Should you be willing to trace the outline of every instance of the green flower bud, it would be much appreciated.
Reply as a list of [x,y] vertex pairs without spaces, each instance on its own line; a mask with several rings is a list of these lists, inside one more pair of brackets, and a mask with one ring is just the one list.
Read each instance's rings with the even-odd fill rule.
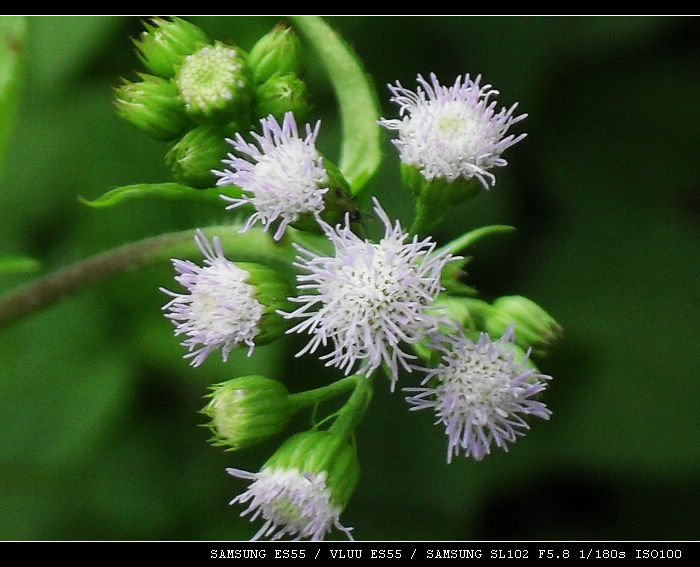
[[204,124],[224,124],[234,120],[238,117],[248,117],[252,98],[250,71],[246,61],[244,52],[238,48],[218,42],[204,46],[194,53],[186,57],[177,72],[175,81],[188,113],[198,122]]
[[497,299],[493,304],[491,309],[486,313],[484,322],[485,330],[492,336],[500,336],[510,324],[514,324],[515,338],[515,343],[523,348],[532,347],[534,351],[543,354],[546,350],[562,333],[562,328],[547,312],[534,302],[522,296],[505,296]]
[[165,78],[172,78],[186,56],[192,54],[203,44],[209,43],[205,33],[197,26],[185,20],[175,17],[168,19],[156,17],[150,22],[144,22],[145,29],[141,34],[140,38],[134,41],[139,57],[145,66],[153,73]]
[[201,411],[211,418],[209,426],[214,435],[212,444],[226,446],[234,450],[250,447],[263,442],[282,432],[288,424],[293,414],[293,406],[288,402],[288,389],[280,382],[261,376],[253,375],[233,379],[213,387],[209,403]]
[[253,72],[253,77],[256,83],[262,83],[266,81],[276,73],[282,74],[290,72],[298,74],[301,70],[300,53],[300,43],[298,37],[291,28],[287,28],[280,24],[258,41],[250,51],[249,62]]
[[215,187],[217,178],[211,171],[220,167],[230,148],[226,140],[227,132],[219,128],[207,126],[198,126],[185,134],[181,139],[174,143],[165,156],[166,162],[172,172],[174,179],[180,183],[198,188],[204,188]]
[[267,116],[271,114],[278,119],[282,118],[287,111],[292,111],[297,119],[303,119],[309,112],[311,108],[305,83],[295,74],[291,73],[275,74],[259,86],[256,92],[257,96],[255,107],[255,113],[259,116]]
[[125,81],[124,84],[115,89],[117,114],[157,140],[173,140],[192,127],[192,123],[178,94],[176,87],[168,80],[148,74],[140,74],[142,81],[136,82]]
[[307,431],[295,435],[288,439],[268,460],[263,466],[261,470],[295,470],[315,476],[325,474],[325,484],[330,493],[331,503],[341,510],[345,508],[359,480],[360,468],[355,446],[348,442],[343,436],[335,434],[329,431]]

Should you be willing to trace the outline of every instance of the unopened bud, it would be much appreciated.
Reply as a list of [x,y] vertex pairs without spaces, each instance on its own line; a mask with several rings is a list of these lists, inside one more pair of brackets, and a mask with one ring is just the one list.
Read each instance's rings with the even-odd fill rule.
[[182,184],[197,188],[204,188],[215,187],[217,178],[211,171],[218,167],[230,148],[226,140],[227,133],[220,128],[208,126],[198,126],[188,132],[170,148],[165,157],[167,163],[175,180]]
[[249,62],[253,72],[253,77],[256,83],[263,83],[275,74],[299,73],[301,68],[300,59],[300,43],[298,37],[291,28],[279,25],[259,40],[250,51]]
[[288,389],[280,382],[261,376],[253,375],[233,379],[213,387],[209,402],[202,411],[212,419],[209,425],[214,435],[213,444],[226,446],[233,450],[245,448],[261,443],[282,432],[288,424],[293,414],[293,406],[288,402]]
[[297,119],[303,119],[309,112],[311,108],[305,83],[295,73],[286,73],[284,74],[275,74],[258,87],[255,107],[255,111],[258,116],[274,115],[278,120],[283,117],[286,112],[292,111]]
[[121,86],[115,88],[117,113],[122,117],[157,140],[172,140],[181,135],[193,125],[178,94],[176,87],[168,80],[148,74],[140,74],[142,81],[136,82],[125,81]]
[[169,19],[156,17],[149,22],[144,23],[145,29],[139,38],[134,41],[139,57],[145,66],[153,73],[165,78],[172,77],[186,56],[192,54],[202,45],[208,42],[206,34],[197,26],[185,20],[175,17]]
[[515,339],[516,344],[524,348],[532,347],[536,352],[542,353],[562,334],[562,328],[548,313],[532,300],[522,296],[505,296],[497,299],[489,310],[484,322],[486,331],[493,336],[499,336],[511,323],[514,325]]

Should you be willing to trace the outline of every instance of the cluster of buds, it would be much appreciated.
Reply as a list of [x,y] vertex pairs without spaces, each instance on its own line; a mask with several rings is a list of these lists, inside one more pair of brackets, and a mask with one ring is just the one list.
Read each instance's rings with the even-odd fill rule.
[[238,46],[210,40],[202,29],[187,20],[175,18],[157,18],[145,23],[145,29],[135,43],[139,57],[147,71],[138,74],[139,81],[125,81],[116,90],[116,107],[120,115],[155,139],[171,143],[165,158],[175,180],[184,185],[197,188],[211,188],[217,180],[212,171],[219,166],[227,151],[226,137],[250,126],[257,118],[270,115],[280,118],[289,110],[298,114],[307,113],[310,109],[306,87],[300,76],[299,40],[290,28],[277,27],[258,41],[248,54]]
[[166,157],[176,179],[193,187],[235,186],[238,196],[222,195],[222,206],[248,215],[239,233],[256,231],[289,254],[289,262],[244,262],[228,258],[220,239],[197,231],[195,241],[204,258],[202,266],[188,260],[173,259],[177,283],[185,289],[183,293],[162,289],[171,298],[164,308],[193,366],[201,366],[215,350],[226,360],[233,348],[245,347],[251,356],[257,346],[289,333],[306,334],[309,340],[296,355],[314,355],[346,376],[311,391],[291,393],[283,383],[258,375],[239,377],[214,386],[203,412],[209,419],[214,444],[238,451],[284,434],[296,412],[337,396],[351,394],[341,409],[281,444],[256,474],[232,468],[227,472],[252,484],[230,503],[249,505],[243,514],[264,521],[255,538],[323,538],[335,527],[350,537],[350,531],[338,521],[357,483],[359,468],[354,431],[368,407],[375,375],[385,373],[392,391],[406,373],[421,373],[423,378],[418,387],[403,387],[412,410],[433,409],[448,438],[447,461],[460,454],[481,461],[495,446],[504,450],[530,427],[524,417],[549,418],[551,412],[539,398],[551,378],[538,370],[530,356],[543,354],[562,331],[557,322],[532,300],[518,296],[501,297],[490,304],[475,297],[475,289],[461,281],[466,260],[456,253],[489,230],[478,229],[441,248],[426,232],[440,221],[446,208],[495,185],[494,168],[506,166],[502,153],[525,137],[507,131],[526,116],[513,114],[516,107],[497,109],[494,89],[467,75],[444,87],[433,74],[428,81],[419,75],[415,93],[397,83],[389,86],[400,118],[378,120],[378,124],[399,134],[395,140],[406,185],[416,198],[416,217],[411,230],[392,220],[376,198],[371,203],[384,232],[376,240],[366,238],[358,222],[359,208],[341,171],[315,147],[322,126],[299,121],[310,109],[299,66],[299,40],[289,28],[277,27],[257,42],[247,55],[236,46],[211,41],[194,25],[178,18],[153,20],[136,44],[141,60],[150,73],[117,89],[118,112],[155,138],[174,141]]

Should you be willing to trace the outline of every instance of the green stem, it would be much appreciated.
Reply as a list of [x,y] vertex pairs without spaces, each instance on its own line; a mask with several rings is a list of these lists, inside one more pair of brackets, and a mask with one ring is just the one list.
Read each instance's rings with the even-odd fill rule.
[[[77,292],[105,281],[115,276],[176,257],[181,258],[201,256],[194,241],[195,230],[187,230],[144,239],[91,257],[10,292],[0,298],[0,330],[23,317],[59,301]],[[215,235],[220,236],[227,258],[233,261],[257,262],[281,269],[293,274],[291,264],[294,258],[294,251],[288,240],[276,243],[260,230],[252,230],[241,235],[235,225],[209,227],[202,230],[209,239]]]
[[416,208],[414,220],[410,230],[410,234],[425,236],[436,226],[443,220],[444,214],[442,208],[429,206],[420,199],[416,200]]
[[355,388],[351,396],[344,406],[340,409],[334,422],[329,429],[329,432],[339,435],[346,439],[351,437],[355,429],[362,419],[371,400],[372,396],[372,380],[362,375],[358,374],[350,377],[355,381]]
[[357,380],[356,376],[349,376],[322,387],[289,395],[288,400],[293,407],[294,413],[305,407],[323,402],[334,397],[347,392],[352,389],[356,388]]

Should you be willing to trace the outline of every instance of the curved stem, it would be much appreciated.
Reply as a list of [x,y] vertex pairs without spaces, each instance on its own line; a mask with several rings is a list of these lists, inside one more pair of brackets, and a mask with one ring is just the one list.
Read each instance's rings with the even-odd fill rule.
[[356,387],[356,376],[349,376],[322,387],[289,395],[288,400],[293,407],[295,412],[307,406],[323,402],[334,397],[347,392]]
[[341,436],[346,439],[350,438],[356,427],[361,421],[372,398],[372,380],[362,375],[358,374],[350,377],[355,381],[355,388],[351,396],[344,406],[339,411],[337,417],[333,424],[330,426],[329,431]]
[[[81,290],[100,283],[120,274],[176,257],[196,257],[200,254],[194,241],[195,230],[187,230],[148,238],[98,254],[10,292],[0,298],[0,330],[19,319],[61,300]],[[216,235],[220,237],[228,258],[234,261],[246,261],[257,262],[290,271],[295,252],[287,239],[278,244],[261,231],[255,229],[241,235],[235,225],[207,227],[203,231],[208,238]]]

